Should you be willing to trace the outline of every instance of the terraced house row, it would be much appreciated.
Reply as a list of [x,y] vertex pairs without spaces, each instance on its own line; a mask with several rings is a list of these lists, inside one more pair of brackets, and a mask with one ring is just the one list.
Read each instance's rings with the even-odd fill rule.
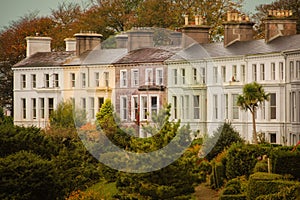
[[[270,100],[261,105],[256,116],[257,130],[265,135],[266,140],[272,143],[285,144],[296,144],[300,138],[300,35],[296,35],[296,22],[289,11],[270,11],[269,16],[265,20],[265,39],[253,40],[253,23],[247,18],[235,13],[228,13],[227,20],[224,24],[224,42],[214,43],[209,43],[209,27],[197,15],[193,23],[186,15],[185,24],[179,32],[149,28],[134,28],[126,33],[115,36],[116,48],[105,48],[101,43],[102,35],[94,33],[81,33],[75,34],[75,38],[66,39],[66,52],[51,52],[51,38],[45,37],[27,37],[27,58],[23,60],[14,66],[14,121],[16,125],[47,127],[49,115],[61,101],[72,99],[76,106],[86,111],[88,120],[94,123],[96,114],[106,98],[111,99],[123,125],[136,128],[147,122],[151,122],[152,115],[160,110],[167,103],[172,105],[171,120],[180,120],[182,124],[190,124],[192,130],[199,134],[207,133],[211,134],[224,122],[230,122],[246,140],[252,141],[252,122],[250,113],[241,111],[236,104],[236,98],[242,91],[244,84],[255,81],[263,85],[266,92],[270,93]],[[141,137],[148,137],[141,129],[136,133]]]

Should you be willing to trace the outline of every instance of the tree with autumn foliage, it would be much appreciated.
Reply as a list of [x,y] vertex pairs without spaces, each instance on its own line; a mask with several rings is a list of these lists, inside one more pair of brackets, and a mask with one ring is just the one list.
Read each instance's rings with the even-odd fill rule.
[[256,34],[256,38],[264,38],[265,31],[265,27],[263,21],[268,15],[268,10],[291,10],[293,13],[292,17],[296,19],[297,19],[297,31],[299,34],[300,30],[300,8],[299,10],[300,5],[300,1],[298,0],[276,0],[269,4],[262,4],[258,6],[256,6],[256,12],[253,16],[253,18],[256,22],[256,29],[257,33]]

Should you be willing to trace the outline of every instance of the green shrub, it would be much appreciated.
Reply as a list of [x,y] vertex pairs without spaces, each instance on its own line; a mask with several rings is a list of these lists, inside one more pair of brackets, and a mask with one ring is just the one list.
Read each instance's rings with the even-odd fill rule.
[[268,148],[259,146],[260,145],[251,145],[237,144],[233,144],[229,149],[228,151],[226,165],[226,175],[227,179],[232,179],[239,176],[244,176],[248,177],[253,173],[254,169],[255,166],[258,161],[258,157],[260,157],[268,153]]
[[267,160],[265,160],[257,162],[254,168],[254,172],[256,173],[257,172],[268,172],[268,165]]
[[273,151],[271,155],[272,163],[272,171],[273,173],[282,174],[290,174],[297,179],[300,180],[300,152],[298,151],[294,152],[288,151],[284,151],[280,149]]
[[284,199],[289,200],[295,200],[299,199],[300,195],[300,188],[299,184],[297,185],[286,188],[282,188],[280,192],[274,194],[262,195],[256,198],[256,200],[280,200]]
[[213,162],[212,165],[212,173],[210,177],[210,184],[212,188],[216,189],[222,187],[226,178],[225,175],[225,168],[223,164],[221,163],[217,163]]
[[221,195],[219,200],[246,200],[246,195],[244,194],[240,194],[236,195]]
[[206,156],[205,157],[210,161],[213,159],[225,149],[230,147],[233,143],[243,143],[244,141],[240,136],[239,134],[233,127],[230,123],[225,123],[219,127],[218,128],[213,134],[213,136],[207,139],[204,143],[203,148],[204,146],[203,151]]
[[271,174],[265,173],[259,172],[261,173],[256,173],[250,176],[249,181],[248,187],[247,198],[249,200],[254,200],[258,197],[262,195],[265,195],[277,193],[283,188],[288,188],[298,183],[296,182],[283,180],[283,176],[276,174]]

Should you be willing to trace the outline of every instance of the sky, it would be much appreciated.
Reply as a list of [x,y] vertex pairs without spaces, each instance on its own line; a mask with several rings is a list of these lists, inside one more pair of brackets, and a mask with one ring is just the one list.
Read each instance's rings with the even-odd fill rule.
[[[70,2],[79,3],[79,5],[86,5],[86,3],[90,1],[88,0],[0,0],[0,29],[10,24],[10,22],[17,20],[21,17],[25,15],[34,11],[38,11],[40,16],[46,16],[51,14],[51,9],[56,9],[60,3],[66,2]],[[271,0],[244,0],[245,4],[245,12],[249,12],[253,11],[256,5],[269,3],[273,1]]]

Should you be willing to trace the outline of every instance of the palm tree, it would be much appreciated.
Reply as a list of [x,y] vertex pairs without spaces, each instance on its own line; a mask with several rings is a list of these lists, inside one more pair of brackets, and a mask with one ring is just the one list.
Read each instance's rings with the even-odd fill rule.
[[239,95],[237,98],[237,104],[241,109],[246,111],[250,111],[252,115],[253,129],[253,143],[256,144],[258,143],[256,129],[256,125],[255,118],[256,112],[260,104],[264,102],[265,100],[269,101],[269,94],[265,93],[264,88],[259,84],[255,82],[247,84],[243,87],[243,94]]

